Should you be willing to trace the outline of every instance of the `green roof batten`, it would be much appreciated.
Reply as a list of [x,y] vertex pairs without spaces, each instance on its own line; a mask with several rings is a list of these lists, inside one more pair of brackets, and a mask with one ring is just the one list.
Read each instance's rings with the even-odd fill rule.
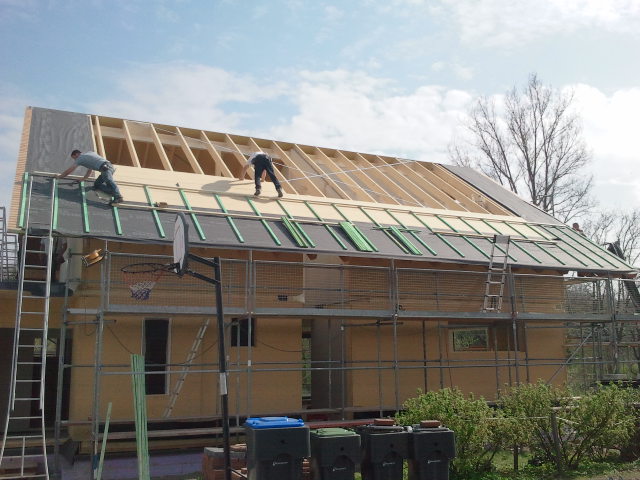
[[87,203],[85,187],[85,182],[80,180],[79,186],[81,197],[81,202],[83,222],[84,233],[90,233],[90,228]]
[[[325,229],[329,232],[336,241],[341,247],[343,250],[347,250],[348,248],[340,238],[330,226],[326,224],[324,224]],[[324,221],[318,214],[315,210],[309,203],[308,201],[304,201],[305,207],[306,205],[316,218],[316,219],[322,222]]]
[[398,218],[388,209],[384,210],[403,228],[407,230],[409,234],[432,254],[432,255],[437,256],[437,252],[434,250],[419,236],[417,231],[410,229]]
[[281,246],[281,242],[275,234],[269,225],[267,221],[262,215],[253,202],[250,197],[245,197],[255,214],[259,217],[262,224],[265,228],[277,246]]
[[29,187],[29,173],[25,172],[23,176],[20,204],[19,218],[18,225],[20,228],[24,228],[25,224],[26,202],[28,193],[27,191]]
[[[195,213],[190,211],[191,218],[201,240],[206,240],[206,237],[202,228]],[[187,210],[191,211],[192,208],[189,202],[183,189],[179,188],[178,191],[180,195]]]
[[235,224],[233,218],[229,215],[227,210],[223,204],[222,200],[218,194],[214,194],[214,197],[223,213],[227,214],[226,219],[232,230],[236,236],[239,242],[244,243],[245,241],[243,237]]
[[153,208],[151,210],[158,233],[161,238],[165,238],[166,236],[158,214],[153,201],[150,190],[146,184],[143,187],[149,206]]
[[445,238],[440,234],[436,232],[417,215],[413,212],[410,214],[419,221],[423,225],[429,230],[429,232],[433,234],[438,238],[456,253],[464,259],[465,255]]

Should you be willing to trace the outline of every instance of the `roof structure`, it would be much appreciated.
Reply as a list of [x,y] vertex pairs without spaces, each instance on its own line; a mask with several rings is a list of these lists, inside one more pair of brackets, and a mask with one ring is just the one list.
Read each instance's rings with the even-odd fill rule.
[[[511,236],[510,264],[541,269],[628,272],[634,268],[563,224],[473,170],[430,163],[170,126],[30,107],[27,112],[13,198],[14,228],[23,227],[27,185],[33,181],[30,208],[30,224],[47,224],[53,211],[54,229],[58,234],[144,242],[171,242],[175,212],[184,211],[191,222],[190,241],[195,245],[225,248],[317,253],[478,264],[488,264],[494,234]],[[77,184],[52,178],[70,164],[69,154],[74,148],[97,151],[117,166],[116,178],[126,202],[114,208],[101,201],[86,183]],[[252,181],[235,179],[249,155],[258,149],[271,154],[286,196],[278,200],[270,183],[263,186],[264,197],[254,198]]]

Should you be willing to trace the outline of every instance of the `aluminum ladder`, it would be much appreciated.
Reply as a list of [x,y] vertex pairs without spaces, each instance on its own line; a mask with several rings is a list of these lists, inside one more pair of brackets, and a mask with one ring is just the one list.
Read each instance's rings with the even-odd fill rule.
[[205,319],[199,328],[186,360],[183,365],[183,369],[173,389],[167,406],[163,414],[163,418],[169,418],[188,374],[191,365],[196,356],[210,322],[210,318],[205,318]]
[[[57,180],[51,179],[50,211],[47,224],[32,225],[30,212],[34,177],[30,177],[26,187],[24,207],[21,213],[21,223],[24,227],[23,243],[21,247],[18,274],[16,316],[14,334],[12,370],[9,388],[9,398],[2,443],[0,449],[0,478],[5,479],[40,478],[49,479],[49,470],[46,453],[45,421],[44,414],[45,379],[48,344],[48,329],[53,250],[53,218]],[[32,427],[35,422],[38,426]]]
[[18,261],[17,257],[18,253],[17,238],[15,234],[8,233],[6,207],[0,207],[0,281],[12,281],[16,279],[17,275],[17,269]]
[[482,311],[486,313],[491,312],[500,312],[502,308],[505,281],[508,269],[509,248],[510,242],[510,236],[495,234],[493,240],[485,288],[485,292]]

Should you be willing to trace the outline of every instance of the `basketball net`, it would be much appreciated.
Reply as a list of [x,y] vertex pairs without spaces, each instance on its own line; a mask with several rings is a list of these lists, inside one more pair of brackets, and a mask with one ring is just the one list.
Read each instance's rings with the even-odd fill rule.
[[123,272],[124,281],[128,284],[131,293],[131,297],[137,300],[143,301],[149,299],[151,292],[159,278],[164,274],[164,270],[152,270],[154,271],[128,272]]

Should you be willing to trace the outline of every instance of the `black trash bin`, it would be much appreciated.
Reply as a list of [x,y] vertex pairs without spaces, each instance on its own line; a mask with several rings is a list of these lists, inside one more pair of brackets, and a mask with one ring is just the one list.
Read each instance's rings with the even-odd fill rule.
[[314,480],[353,480],[356,469],[362,458],[360,436],[354,432],[341,428],[321,428],[310,432],[311,447],[311,462]]
[[309,430],[302,420],[285,417],[261,417],[247,419],[245,426],[247,449],[247,459],[248,479],[253,480],[300,480],[302,476],[302,465],[303,459],[310,456]]
[[442,427],[439,421],[428,420],[413,426],[413,430],[410,434],[410,456],[408,464],[409,470],[409,480],[449,480],[449,461],[455,457],[455,435],[452,430]]
[[378,419],[372,425],[360,426],[357,430],[361,436],[363,457],[361,468],[362,480],[403,480],[403,460],[409,456],[408,432],[401,426],[394,425],[392,420],[386,419]]

